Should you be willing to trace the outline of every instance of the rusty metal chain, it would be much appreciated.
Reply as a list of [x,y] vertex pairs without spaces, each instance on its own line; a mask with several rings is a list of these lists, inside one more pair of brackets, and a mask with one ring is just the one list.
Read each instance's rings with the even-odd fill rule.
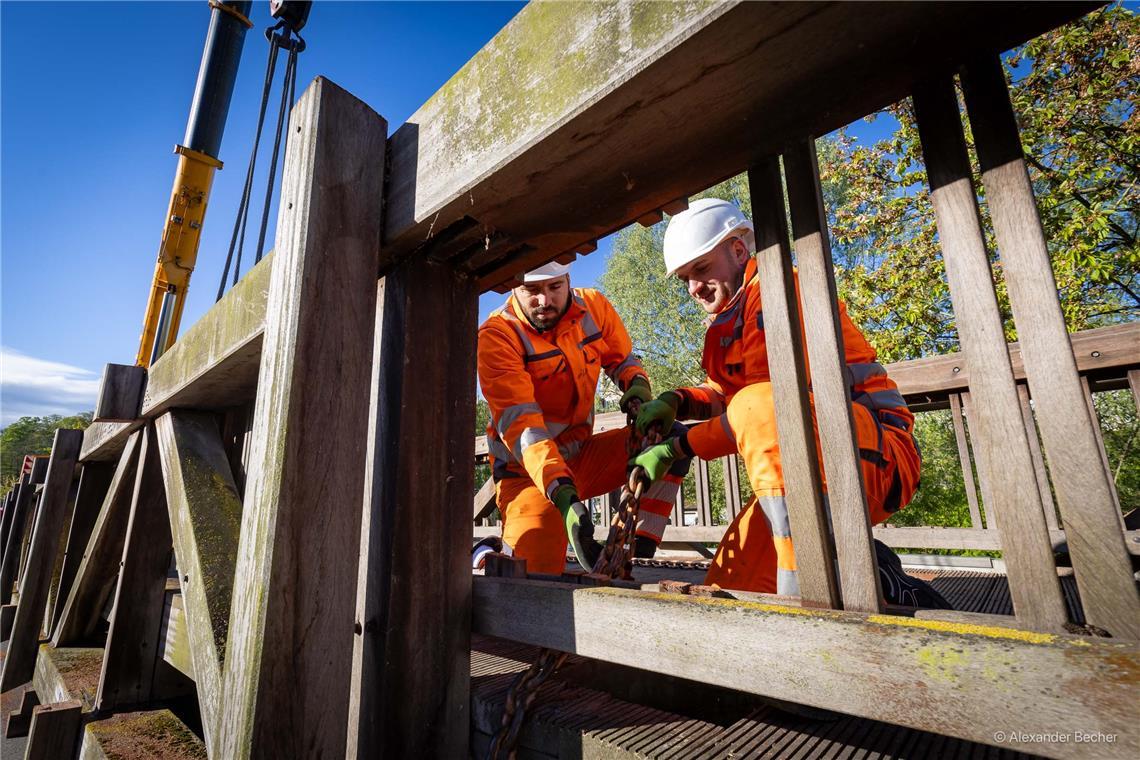
[[[536,697],[540,686],[554,674],[567,658],[567,653],[542,648],[536,661],[515,679],[507,693],[501,725],[492,740],[487,757],[491,760],[502,758],[513,760],[516,754],[515,748],[527,710]],[[643,468],[636,466],[630,472],[627,482],[623,485],[619,506],[614,515],[605,547],[591,571],[609,578],[632,579],[633,547],[641,498],[647,487],[648,479]],[[633,399],[627,413],[630,434],[627,444],[627,454],[632,458],[648,447],[661,441],[660,432],[655,429],[641,436],[633,424],[641,405]]]
[[541,685],[562,665],[568,656],[565,652],[549,649],[543,649],[538,658],[528,669],[517,676],[507,693],[504,711],[499,730],[492,739],[487,757],[491,760],[498,758],[514,759],[516,755],[515,749],[527,710],[533,702]]

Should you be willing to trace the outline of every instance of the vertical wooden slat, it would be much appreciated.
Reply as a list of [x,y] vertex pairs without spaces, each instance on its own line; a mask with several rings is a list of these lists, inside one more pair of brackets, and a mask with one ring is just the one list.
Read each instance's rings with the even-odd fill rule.
[[82,465],[73,515],[68,533],[57,592],[52,606],[48,632],[53,631],[62,614],[64,606],[69,595],[102,504],[115,472],[115,465],[110,462],[90,462]]
[[698,458],[695,463],[696,465],[694,474],[696,490],[697,524],[703,526],[708,526],[712,524],[711,513],[711,499],[709,473],[709,465],[707,461]]
[[823,502],[822,483],[808,394],[805,364],[779,163],[777,158],[772,157],[749,169],[748,175],[751,194],[757,247],[757,261],[765,320],[765,332],[789,519],[796,553],[797,572],[802,601],[837,609],[840,603],[827,516]]
[[1140,414],[1140,370],[1129,370],[1127,374],[1129,385],[1136,408],[1138,417]]
[[[993,496],[988,515],[1002,532],[1002,542],[1015,612],[1020,623],[1036,629],[1063,630],[1066,613],[1054,565],[1050,540],[1036,493],[1036,482],[994,289],[952,77],[945,76],[916,88],[913,99],[960,340],[970,371],[971,399],[970,429],[980,473],[989,480]],[[1027,503],[1021,494],[1029,488],[1035,497]]]
[[[368,397],[379,250],[386,123],[365,104],[322,77],[309,86],[291,113],[258,383],[229,632],[226,646],[221,756],[238,760],[248,757],[342,756],[345,749],[360,523],[360,494],[364,491]],[[470,489],[463,500],[464,519],[456,522],[469,532]]]
[[846,373],[845,349],[838,309],[838,298],[814,140],[794,144],[783,156],[799,278],[800,294],[816,416],[824,462],[844,609],[877,613],[881,594],[877,565],[872,546],[871,530]]
[[1087,416],[1079,414],[1084,396],[1057,294],[1049,256],[1032,189],[1000,59],[995,55],[971,64],[963,74],[963,84],[989,208],[999,248],[1029,385],[1037,407],[1038,419],[1087,620],[1117,636],[1140,638],[1140,600],[1119,522],[1121,510],[1107,468],[1095,466],[1101,457],[1095,414]]
[[24,536],[33,507],[34,486],[30,483],[30,474],[21,475],[12,509],[12,515],[2,560],[0,560],[0,604],[8,604],[11,600],[19,568],[19,559]]
[[1087,412],[1090,420],[1099,458],[1107,478],[1116,516],[1121,522],[1121,526],[1123,530],[1122,516],[1120,507],[1119,496],[1116,489],[1111,466],[1104,443],[1099,417],[1096,409],[1092,391],[1087,377],[1081,375],[1080,382]]
[[347,756],[351,758],[394,757],[464,757],[468,755],[469,721],[471,583],[467,500],[472,488],[473,437],[478,290],[474,281],[445,264],[409,260],[383,279],[378,303],[365,504],[358,595]]
[[53,646],[76,646],[84,643],[94,630],[105,602],[112,590],[122,556],[126,530],[130,513],[138,450],[142,434],[140,430],[129,437],[115,469],[114,474],[83,552],[76,575],[68,594],[59,620],[52,635]]
[[965,432],[965,428],[963,419],[961,398],[959,394],[951,394],[949,398],[955,437],[970,515],[971,527],[978,529],[985,527],[982,522],[977,493],[972,473],[970,453]]
[[738,455],[732,454],[721,459],[724,475],[726,502],[726,523],[730,523],[739,513],[742,507],[738,465]]
[[212,414],[185,410],[173,410],[157,419],[155,425],[160,451],[171,532],[176,556],[185,622],[198,700],[207,747],[217,748],[223,703],[221,676],[229,621],[240,530],[242,507],[223,442]]
[[102,710],[144,702],[157,696],[153,688],[156,663],[161,657],[160,635],[167,577],[172,555],[172,540],[158,448],[154,427],[150,424],[143,433],[129,517],[96,701],[96,709]]
[[1039,442],[1037,428],[1027,385],[1019,384],[1018,389],[1023,419],[1026,427],[1026,433],[1035,472],[1043,511],[1047,525],[1050,530],[1055,530],[1059,528],[1055,510],[1047,471]]
[[30,680],[33,674],[53,569],[62,538],[61,531],[67,517],[67,501],[83,437],[83,431],[58,429],[55,435],[41,499],[41,506],[36,516],[29,548],[27,565],[20,578],[19,598],[0,682],[0,691],[6,691]]
[[683,481],[677,491],[674,502],[673,509],[671,513],[671,521],[674,526],[684,526],[684,483]]
[[36,706],[32,711],[31,720],[24,757],[25,760],[57,760],[74,757],[77,746],[83,705],[77,699],[63,702]]

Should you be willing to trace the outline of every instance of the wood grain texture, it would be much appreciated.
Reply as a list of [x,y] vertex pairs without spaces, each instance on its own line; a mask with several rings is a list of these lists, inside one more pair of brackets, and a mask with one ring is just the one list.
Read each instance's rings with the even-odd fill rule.
[[[345,747],[355,592],[365,462],[368,398],[380,233],[386,123],[365,104],[322,77],[308,87],[292,111],[266,317],[234,589],[225,656],[221,758],[341,756]],[[464,500],[465,526],[470,502]]]
[[495,493],[495,486],[493,478],[488,477],[474,497],[473,502],[473,518],[476,523],[490,516],[497,507]]
[[1119,529],[1120,506],[1108,468],[1095,466],[1105,460],[1097,438],[1099,427],[1094,413],[1087,417],[1074,413],[1088,397],[1068,347],[1068,337],[1057,294],[1050,259],[1026,167],[1001,63],[997,55],[972,62],[963,73],[963,84],[990,211],[1031,390],[1063,520],[1069,535],[1070,552],[1089,621],[1117,635],[1140,639],[1140,598]]
[[153,426],[149,426],[142,435],[129,515],[102,666],[96,704],[96,710],[107,710],[167,697],[155,689],[155,669],[161,655],[161,630],[167,575],[172,555],[172,542],[158,446]]
[[838,309],[838,299],[814,139],[792,145],[784,154],[784,165],[798,271],[803,318],[816,417],[822,451],[844,609],[877,613],[882,594],[871,538],[871,529],[852,414],[850,390],[846,377],[846,355]]
[[963,479],[970,517],[970,527],[981,530],[985,527],[982,520],[977,491],[974,481],[970,452],[966,435],[962,409],[962,403],[960,394],[951,394],[950,399],[952,421],[960,466]]
[[20,577],[19,598],[4,662],[3,674],[0,678],[0,691],[6,691],[30,680],[34,672],[36,655],[55,564],[63,538],[62,531],[69,513],[67,502],[83,437],[82,430],[59,429],[55,433],[39,508],[36,514],[25,568]]
[[756,258],[761,289],[769,368],[775,405],[776,423],[791,531],[794,541],[801,599],[831,608],[841,606],[832,545],[823,498],[823,489],[809,397],[802,334],[786,221],[779,160],[772,157],[749,169],[748,176],[752,199],[757,251]]
[[76,751],[81,721],[82,705],[77,699],[64,702],[40,705],[33,709],[31,723],[24,758],[28,760],[58,760],[72,757]]
[[139,366],[108,363],[105,366],[93,416],[93,422],[132,422],[140,416],[141,400],[147,380],[147,368]]
[[729,522],[736,517],[742,508],[738,462],[738,455],[732,454],[721,459],[724,476],[726,507],[726,518]]
[[222,674],[241,524],[242,506],[213,414],[185,410],[172,410],[157,419],[155,423],[180,586],[185,629],[207,747],[218,747],[223,705]]
[[472,478],[477,308],[476,283],[445,264],[409,261],[381,280],[378,302],[368,457],[369,467],[361,545],[347,757],[466,757],[469,733],[470,532],[469,509]]
[[1034,469],[1043,512],[1047,526],[1051,530],[1059,529],[1049,478],[1041,448],[1035,417],[1027,385],[1019,384],[1017,388],[1021,405],[1022,416],[1026,427],[1026,434]]
[[49,605],[49,615],[46,631],[53,631],[61,616],[81,562],[93,528],[116,468],[110,463],[99,462],[81,465],[74,507],[65,542],[62,547],[59,577]]
[[[1059,725],[1081,725],[1083,730],[1116,735],[1115,742],[1097,746],[1102,757],[1133,758],[1140,750],[1140,736],[1135,729],[1135,706],[1140,699],[1140,682],[1131,676],[1140,668],[1140,650],[1135,642],[1046,634],[948,622],[795,607],[731,599],[705,598],[611,588],[593,589],[566,584],[475,577],[473,631],[613,662],[651,663],[656,672],[877,720],[889,714],[890,722],[993,745],[997,725],[1032,733],[1059,731]],[[1073,758],[1086,757],[1089,750],[1076,743],[1014,742],[1002,747]],[[715,647],[677,646],[691,641],[716,641]],[[646,636],[645,630],[668,631],[668,635]],[[795,642],[796,656],[788,656],[790,642]]]
[[20,556],[25,534],[29,528],[31,514],[34,510],[34,486],[30,481],[30,474],[26,474],[21,477],[11,509],[11,519],[5,544],[3,557],[0,561],[0,604],[7,604],[11,601],[18,574]]
[[1138,417],[1140,414],[1140,369],[1128,371],[1127,378],[1134,402],[1136,404]]
[[[1036,482],[994,288],[952,78],[942,77],[923,84],[913,95],[914,104],[952,300],[963,351],[973,369],[971,396],[977,411],[970,416],[970,429],[980,474],[989,480],[992,492],[987,512],[1005,536],[1004,551],[1015,613],[1022,624],[1039,630],[1061,630],[1067,616],[1056,575],[1048,534],[1036,490]],[[1034,498],[1024,499],[1026,489]]]
[[[1005,50],[1096,6],[1055,4],[875,4],[874,9],[845,3],[770,4],[766,3],[539,3],[528,6],[391,136],[392,165],[384,256],[393,265],[465,221],[467,231],[451,242],[461,256],[470,256],[486,288],[617,230],[643,216],[712,185],[806,134],[822,135],[904,97],[923,74],[954,59],[964,38],[979,49]],[[491,257],[480,257],[493,235]]]
[[93,423],[84,430],[84,439],[80,457],[80,462],[99,461],[116,461],[123,450],[127,440],[131,434],[141,429],[145,424],[145,420],[140,420],[131,423],[113,422],[101,422]]
[[108,596],[112,592],[122,556],[127,524],[129,517],[142,432],[130,435],[118,462],[81,556],[75,577],[69,588],[60,617],[52,634],[52,642],[55,647],[75,646],[84,643],[93,633]]

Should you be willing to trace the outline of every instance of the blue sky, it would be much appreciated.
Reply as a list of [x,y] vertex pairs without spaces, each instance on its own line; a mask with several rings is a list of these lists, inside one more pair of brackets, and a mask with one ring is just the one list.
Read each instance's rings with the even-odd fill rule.
[[[182,139],[210,14],[206,0],[175,2],[5,2],[0,3],[0,345],[0,426],[24,415],[68,414],[91,409],[104,363],[133,364],[176,161],[171,148]],[[299,58],[298,94],[316,74],[324,75],[371,105],[396,129],[519,11],[522,3],[378,3],[318,1],[303,34],[309,45]],[[220,156],[226,166],[216,177],[183,323],[184,330],[213,305],[252,141],[267,52],[262,30],[271,24],[267,0],[256,0]],[[574,263],[574,284],[593,285],[603,270],[612,240],[601,240],[597,252]],[[255,242],[271,137],[263,137],[246,258]],[[505,299],[492,292],[480,301],[483,315]],[[860,136],[874,137],[886,131],[882,125],[859,125]],[[267,239],[273,239],[274,210]]]

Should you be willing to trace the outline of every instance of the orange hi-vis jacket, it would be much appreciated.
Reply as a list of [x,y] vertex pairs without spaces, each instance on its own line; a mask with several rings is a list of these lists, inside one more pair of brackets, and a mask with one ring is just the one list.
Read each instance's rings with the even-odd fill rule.
[[568,310],[552,329],[540,332],[529,323],[512,294],[505,305],[491,314],[479,329],[478,372],[481,390],[489,405],[491,417],[487,432],[488,450],[494,461],[493,476],[497,482],[506,477],[529,476],[549,499],[559,483],[574,477],[566,462],[573,459],[593,431],[594,401],[599,374],[603,370],[623,392],[636,376],[646,377],[639,358],[632,353],[631,339],[611,303],[594,289],[573,289]]
[[[731,437],[725,409],[736,393],[746,386],[760,382],[770,382],[770,377],[757,265],[753,257],[746,267],[743,287],[712,321],[706,334],[702,365],[708,375],[706,381],[698,387],[676,389],[683,399],[680,418],[709,420],[689,430],[686,443],[698,457],[719,456],[727,439]],[[911,434],[914,419],[896,385],[877,361],[876,352],[847,315],[845,305],[840,301],[839,308],[844,344],[847,377],[853,402],[865,406],[880,424],[891,426],[904,434]],[[860,451],[866,457],[875,457],[875,450]]]

